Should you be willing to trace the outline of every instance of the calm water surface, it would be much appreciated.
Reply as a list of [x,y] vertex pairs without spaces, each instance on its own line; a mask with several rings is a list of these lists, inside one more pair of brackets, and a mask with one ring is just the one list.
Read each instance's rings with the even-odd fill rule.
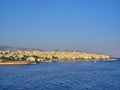
[[95,62],[64,62],[46,63],[42,63],[35,65],[17,66],[0,66],[0,90],[120,90],[120,60],[116,60],[118,61],[99,62],[93,63]]

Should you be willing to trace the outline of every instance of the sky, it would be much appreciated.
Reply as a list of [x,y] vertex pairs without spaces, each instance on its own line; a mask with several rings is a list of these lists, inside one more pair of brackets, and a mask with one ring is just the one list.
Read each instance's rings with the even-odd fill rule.
[[90,52],[107,54],[112,56],[119,57],[120,57],[120,0],[0,0],[0,45],[10,46],[17,47],[38,48],[48,50],[58,49],[62,50],[66,49],[67,50],[77,50]]

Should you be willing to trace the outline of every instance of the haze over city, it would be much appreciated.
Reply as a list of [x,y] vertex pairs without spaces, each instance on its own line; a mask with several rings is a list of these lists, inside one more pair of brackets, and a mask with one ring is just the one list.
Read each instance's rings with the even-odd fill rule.
[[92,52],[98,53],[102,53],[117,57],[120,57],[120,25],[120,1],[118,0],[34,0],[4,0],[0,0],[0,45],[7,46],[17,47],[38,48],[48,50],[58,49],[63,50],[65,49],[70,50],[78,50]]

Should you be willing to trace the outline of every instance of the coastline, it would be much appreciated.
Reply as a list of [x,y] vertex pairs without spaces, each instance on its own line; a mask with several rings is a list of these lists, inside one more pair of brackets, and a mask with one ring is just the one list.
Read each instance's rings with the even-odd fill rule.
[[107,61],[112,61],[117,60],[117,58],[111,57],[107,55],[102,54],[98,54],[83,52],[79,52],[71,51],[73,52],[67,51],[34,51],[36,50],[32,51],[21,51],[23,50],[11,51],[8,50],[4,51],[0,51],[0,66],[4,66],[19,65],[27,65],[32,64],[43,63],[41,62],[46,63],[61,62],[84,62],[82,61],[87,62],[92,62]]
[[105,60],[61,60],[53,61],[55,60],[51,61],[53,60],[48,61],[36,62],[22,61],[10,61],[0,62],[0,66],[18,66],[29,65],[41,63],[47,63],[60,62],[99,62],[103,61],[101,62],[108,61],[114,61],[118,59],[107,59]]

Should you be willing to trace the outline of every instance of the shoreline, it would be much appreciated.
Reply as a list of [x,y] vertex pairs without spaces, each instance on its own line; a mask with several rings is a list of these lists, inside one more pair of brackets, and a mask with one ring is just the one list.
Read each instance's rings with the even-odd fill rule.
[[[36,62],[22,61],[6,61],[4,62],[0,62],[0,66],[18,66],[29,65],[41,63],[53,63],[54,61],[48,61]],[[55,61],[56,62],[99,62],[110,61],[114,61],[118,59],[108,59],[106,60],[66,60],[68,61],[64,60],[59,60]]]
[[24,61],[7,61],[5,62],[0,62],[0,66],[20,66],[24,65],[37,64],[36,62],[32,62]]

